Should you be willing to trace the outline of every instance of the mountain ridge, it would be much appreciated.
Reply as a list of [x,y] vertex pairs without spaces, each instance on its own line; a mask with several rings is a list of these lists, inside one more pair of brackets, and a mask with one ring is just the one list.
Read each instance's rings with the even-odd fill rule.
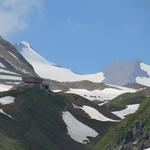
[[139,60],[136,60],[136,61],[125,63],[127,62],[115,61],[111,64],[107,66],[103,69],[104,74],[106,78],[104,81],[104,83],[109,84],[107,83],[111,84],[115,84],[118,85],[123,86],[130,83],[136,83],[136,78],[139,76],[143,76],[148,77],[148,74],[142,70],[141,69],[140,64],[143,62]]
[[[88,80],[94,82],[99,82],[103,81],[104,77],[103,78],[103,73],[99,73],[88,75],[80,75],[73,72],[69,69],[64,68],[60,67],[53,63],[48,63],[50,62],[46,60],[34,51],[30,45],[26,42],[16,44],[16,47],[22,55],[32,65],[38,75],[42,77],[42,78],[49,79],[61,82],[72,81],[77,81]],[[31,56],[29,54],[33,55],[33,58],[31,58]],[[45,72],[43,71],[44,69],[45,71]]]
[[[126,63],[127,62],[118,61],[114,61],[109,65],[103,68],[101,71],[94,74],[84,75],[77,74],[69,69],[63,68],[65,67],[60,67],[54,63],[48,61],[42,57],[32,48],[31,44],[30,44],[26,42],[21,42],[15,45],[18,50],[24,57],[33,67],[37,73],[38,74],[42,77],[61,82],[72,82],[77,81],[88,80],[94,82],[100,83],[102,82],[106,84],[110,84],[115,85],[124,86],[128,84],[132,84],[136,83],[138,84],[142,84],[145,86],[150,86],[150,85],[146,85],[143,80],[146,78],[146,79],[150,77],[147,71],[143,70],[142,65],[143,61],[139,60],[139,59],[135,61]],[[45,70],[47,70],[51,71],[52,75],[41,73],[44,71],[40,70],[39,71],[40,64],[42,69],[42,67],[44,68],[45,66]],[[28,56],[27,52],[28,50],[28,53],[33,53],[34,57],[33,60]],[[144,79],[138,79],[142,77],[143,78],[144,76]],[[62,76],[66,76],[68,78],[62,77]],[[45,63],[42,66],[41,64]],[[62,74],[62,75],[61,77],[60,74]]]
[[[150,78],[150,66],[140,61],[129,63],[125,63],[115,62],[108,67],[106,67],[106,72],[90,75],[80,75],[75,73],[70,70],[49,62],[38,54],[29,43],[23,42],[15,47],[5,40],[1,38],[0,41],[0,119],[0,147],[4,150],[61,150],[59,149],[68,150],[68,149],[75,150],[90,150],[94,148],[100,150],[115,148],[119,146],[124,150],[131,149],[135,143],[130,143],[134,140],[139,139],[137,135],[135,138],[127,136],[134,133],[138,134],[138,130],[136,130],[136,123],[140,118],[140,123],[142,123],[139,112],[148,119],[149,107],[146,101],[149,100],[150,90],[145,86],[150,86],[149,82]],[[142,131],[140,126],[140,131],[144,133],[141,137],[145,147],[141,147],[141,142],[137,142],[137,148],[147,148],[150,144],[148,143],[150,138],[149,134],[145,134],[144,129]],[[113,135],[121,135],[121,140],[116,137],[113,143],[108,140],[107,137],[111,133],[116,133]],[[124,83],[129,83],[125,85],[133,88],[129,88],[117,85],[117,79]],[[130,124],[132,120],[133,127],[129,127],[123,123],[127,121]],[[141,111],[141,106],[146,102],[147,109]],[[109,81],[106,85],[105,81],[109,80],[113,80],[116,85],[112,85]],[[110,75],[105,77],[108,69],[110,74]],[[125,134],[122,134],[122,128],[126,130]],[[103,139],[107,139],[106,140],[103,145]],[[27,76],[28,81],[24,80]],[[42,82],[36,82],[38,79]],[[111,134],[108,139],[112,138]],[[112,127],[113,132],[110,132]],[[126,146],[123,142],[126,141]]]

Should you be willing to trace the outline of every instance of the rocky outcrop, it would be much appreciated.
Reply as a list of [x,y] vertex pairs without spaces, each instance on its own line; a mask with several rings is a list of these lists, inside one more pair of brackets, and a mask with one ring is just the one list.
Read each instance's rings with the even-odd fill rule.
[[37,76],[36,73],[35,73],[33,68],[24,58],[18,51],[14,46],[1,37],[0,38],[0,61],[8,70],[19,73],[20,74],[29,74],[35,76]]

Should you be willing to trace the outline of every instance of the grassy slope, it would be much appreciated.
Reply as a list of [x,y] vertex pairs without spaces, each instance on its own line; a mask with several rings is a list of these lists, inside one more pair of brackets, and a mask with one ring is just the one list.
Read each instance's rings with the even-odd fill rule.
[[[99,109],[99,107],[87,100],[79,96],[71,94],[62,94],[64,93],[57,94],[34,88],[26,88],[19,91],[12,91],[0,93],[0,97],[7,96],[15,96],[15,103],[9,105],[1,106],[0,104],[0,108],[3,108],[5,112],[13,116],[14,120],[9,118],[1,113],[0,116],[0,133],[3,133],[9,137],[8,139],[19,139],[19,141],[13,141],[16,142],[16,150],[18,145],[19,150],[23,150],[20,147],[20,140],[26,146],[26,150],[61,150],[59,149],[68,150],[84,150],[88,148],[83,145],[72,140],[67,133],[67,128],[62,118],[62,112],[69,110],[76,118],[102,134],[104,134],[108,128],[114,124],[110,122],[105,123],[90,119],[88,115],[84,113],[80,110],[75,110],[72,105],[73,103],[79,106],[88,105],[97,109]],[[11,144],[8,150],[14,150]],[[111,117],[115,117],[112,115],[108,113]],[[1,142],[5,145],[4,141]]]
[[142,102],[144,98],[145,99],[146,98],[146,94],[144,92],[140,91],[141,92],[133,93],[127,93],[119,96],[105,105],[110,111],[122,110],[122,109],[126,108],[126,105],[133,104],[138,104]]
[[[13,116],[14,120],[10,119],[7,117],[3,115],[1,115],[0,120],[1,124],[0,125],[0,129],[7,135],[8,135],[13,138],[14,137],[23,141],[26,146],[26,150],[59,150],[61,146],[63,150],[64,149],[70,149],[70,147],[74,147],[76,149],[83,149],[82,145],[79,144],[70,139],[67,133],[66,125],[64,123],[62,119],[62,111],[64,111],[68,103],[65,96],[60,95],[52,93],[50,93],[46,91],[34,88],[31,88],[27,89],[22,89],[24,90],[19,92],[17,91],[8,92],[4,93],[1,93],[1,96],[10,95],[14,96],[16,97],[15,102],[14,104],[6,106],[1,106],[4,110],[4,111]],[[9,150],[13,150],[12,146]]]
[[22,143],[18,140],[16,140],[12,138],[10,138],[0,133],[0,150],[25,150],[25,147],[23,143]]
[[[141,104],[140,108],[139,109],[135,114],[131,115],[130,115],[124,120],[119,123],[119,124],[112,128],[110,128],[106,135],[100,140],[94,148],[94,150],[104,150],[106,145],[110,145],[107,148],[107,149],[112,150],[117,150],[123,147],[122,146],[120,139],[121,139],[127,136],[128,130],[135,126],[135,124],[139,121],[145,122],[144,123],[144,127],[142,130],[142,134],[139,135],[139,137],[134,137],[136,138],[132,140],[135,141],[140,142],[139,139],[143,139],[144,134],[150,132],[150,115],[149,117],[150,111],[150,98],[146,97],[147,96],[143,94],[145,93],[139,92],[141,93],[131,94],[125,94],[119,97],[108,104],[109,107],[113,106],[113,110],[115,108],[119,109],[130,103],[136,103],[140,102]],[[123,150],[125,149],[126,145],[123,148]]]

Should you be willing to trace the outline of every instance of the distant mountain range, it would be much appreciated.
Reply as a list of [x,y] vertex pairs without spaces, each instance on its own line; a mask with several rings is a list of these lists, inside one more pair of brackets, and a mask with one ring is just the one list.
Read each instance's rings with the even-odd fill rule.
[[104,75],[106,79],[105,78],[104,83],[110,84],[119,85],[123,86],[130,83],[134,83],[138,82],[136,80],[137,77],[148,77],[148,73],[146,71],[142,70],[142,65],[143,63],[141,61],[137,60],[137,61],[129,63],[122,62],[118,61],[115,61],[111,64],[105,67],[103,70]]
[[[18,43],[14,46],[10,43],[1,37],[0,40],[0,46],[1,44],[0,51],[1,71],[0,82],[2,86],[1,91],[6,90],[21,83],[22,81],[21,77],[26,75],[27,76],[38,76],[44,79],[49,85],[51,90],[58,92],[62,91],[68,93],[72,93],[77,94],[97,103],[98,103],[110,100],[116,97],[121,94],[128,92],[134,92],[138,89],[142,88],[145,86],[150,86],[150,82],[146,82],[150,80],[149,74],[150,70],[150,66],[147,65],[140,61],[136,61],[131,63],[125,63],[116,61],[106,67],[100,72],[94,74],[84,75],[77,74],[70,70],[59,66],[54,63],[48,61],[37,53],[28,42],[23,41]],[[1,75],[5,73],[5,77]],[[129,87],[127,88],[121,86],[123,86]]]
[[[31,64],[34,69],[35,72],[41,77],[45,79],[49,79],[47,81],[54,92],[58,92],[63,91],[68,93],[72,93],[77,94],[84,97],[97,103],[100,103],[97,101],[107,101],[112,99],[121,94],[128,92],[136,92],[132,89],[141,89],[145,86],[150,86],[149,82],[144,81],[146,80],[150,80],[149,72],[150,68],[150,66],[149,66],[138,60],[134,62],[130,63],[126,63],[118,61],[116,61],[104,68],[102,71],[95,74],[87,75],[80,75],[73,72],[69,69],[63,68],[59,66],[54,63],[48,61],[39,55],[32,47],[28,42],[23,41],[15,45],[17,49],[24,58]],[[123,88],[120,86],[125,86],[130,88]]]
[[115,61],[111,64],[105,67],[102,71],[95,74],[87,75],[82,75],[76,74],[70,70],[65,68],[60,67],[56,65],[53,63],[49,62],[42,57],[33,49],[29,43],[23,41],[17,44],[16,43],[16,47],[22,55],[33,67],[36,73],[43,78],[45,78],[61,82],[71,82],[87,80],[93,82],[100,83],[98,82],[103,82],[107,84],[109,84],[123,86],[134,83],[144,84],[146,86],[150,86],[150,84],[143,83],[145,79],[149,80],[150,76],[150,66],[147,65],[143,62],[139,60],[135,61],[136,62],[127,63],[119,61]]
[[86,80],[89,81],[96,83],[103,83],[122,86],[135,83],[143,84],[146,86],[150,86],[148,83],[144,83],[145,80],[149,80],[150,72],[150,66],[149,66],[138,60],[134,62],[128,63],[121,62],[119,61],[115,61],[111,64],[105,67],[102,71],[95,74],[87,75],[83,75],[77,74],[68,69],[60,67],[55,64],[48,61],[39,55],[32,47],[29,43],[23,41],[19,43],[15,44],[15,46],[14,46],[7,41],[5,40],[1,37],[0,40],[0,55],[1,67],[7,67],[8,71],[13,71],[20,74],[25,74],[38,75],[43,78],[52,80],[60,82],[73,82]]

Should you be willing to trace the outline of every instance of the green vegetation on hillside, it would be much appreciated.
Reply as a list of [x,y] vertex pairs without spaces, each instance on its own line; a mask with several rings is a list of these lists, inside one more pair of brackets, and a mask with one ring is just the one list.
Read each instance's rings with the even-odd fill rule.
[[16,140],[12,138],[10,138],[0,133],[0,150],[26,150],[24,144],[22,143],[18,140]]
[[134,114],[128,116],[118,124],[114,127],[110,128],[106,135],[102,137],[95,147],[94,146],[94,150],[140,150],[142,149],[143,150],[144,147],[150,147],[150,98],[147,96],[142,92],[137,92],[139,93],[129,94],[125,94],[119,97],[108,104],[109,107],[113,106],[113,110],[115,108],[120,109],[128,104],[138,103],[142,103],[141,104],[137,112]]
[[105,105],[108,109],[112,111],[121,110],[127,107],[126,106],[126,105],[133,104],[138,104],[144,101],[142,100],[146,98],[146,94],[144,92],[140,91],[141,92],[133,93],[126,93],[122,95],[121,95],[109,102]]
[[[8,105],[4,106],[0,106],[5,112],[11,115],[15,119],[12,119],[0,113],[0,150],[62,150],[87,150],[91,149],[98,150],[129,150],[133,148],[137,150],[143,146],[150,146],[150,139],[149,141],[150,133],[150,100],[149,96],[145,93],[141,91],[136,93],[130,94],[124,94],[118,97],[104,106],[100,107],[85,99],[77,95],[71,94],[57,93],[50,92],[36,88],[23,88],[23,89],[11,91],[0,93],[0,97],[7,96],[15,96],[15,103]],[[67,133],[67,127],[64,122],[62,118],[62,111],[70,111],[76,118],[92,128],[97,131],[100,135],[100,140],[95,146],[95,140],[87,145],[83,145],[74,141],[70,137]],[[100,122],[95,120],[91,120],[89,116],[81,110],[73,108],[73,104],[80,106],[86,105],[93,107],[101,112],[110,118],[115,119],[115,116],[108,111],[108,109],[113,110],[120,110],[125,107],[129,104],[136,104],[141,103],[139,110],[135,114],[127,116],[126,118],[119,123],[107,122]],[[144,143],[142,146],[141,142]]]
[[[90,119],[90,118],[84,111],[74,108],[73,104],[80,106],[87,105],[95,108],[101,111],[97,105],[89,101],[82,97],[73,94],[55,93],[40,89],[36,88],[24,88],[16,90],[5,92],[0,93],[0,97],[7,96],[15,96],[15,102],[11,104],[7,105],[0,106],[5,112],[13,117],[12,119],[5,115],[0,113],[0,132],[7,136],[1,139],[0,140],[1,145],[7,145],[6,144],[10,147],[6,149],[0,147],[0,150],[59,150],[88,150],[87,146],[74,141],[75,140],[71,139],[67,132],[67,127],[62,118],[62,112],[67,111],[71,112],[78,120],[85,124],[89,126],[101,134],[104,134],[110,126],[114,125],[116,123],[109,122],[105,123]],[[25,149],[21,144],[25,145]],[[112,115],[108,112],[107,113],[108,115]],[[114,115],[111,116],[114,117]]]

